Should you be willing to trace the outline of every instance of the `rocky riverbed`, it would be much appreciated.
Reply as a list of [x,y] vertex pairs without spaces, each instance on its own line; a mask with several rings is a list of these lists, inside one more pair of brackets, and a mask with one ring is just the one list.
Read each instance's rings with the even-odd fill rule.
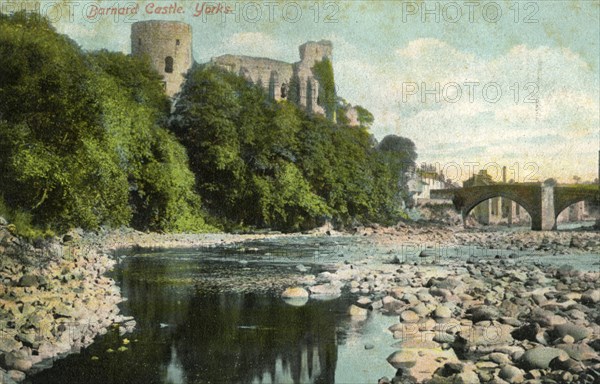
[[356,228],[355,233],[362,236],[369,236],[379,243],[384,244],[417,244],[421,246],[470,246],[482,249],[488,249],[512,251],[536,251],[548,255],[559,255],[589,253],[595,253],[600,254],[600,235],[598,231],[588,230],[556,231],[531,231],[520,228],[504,228],[507,230],[500,230],[496,227],[489,227],[485,229],[476,229],[466,230],[461,226],[446,226],[422,224],[417,226],[400,224],[395,227],[386,227],[374,226]]
[[69,236],[65,242],[56,240],[33,246],[14,236],[5,225],[0,230],[0,245],[2,254],[0,260],[0,382],[7,384],[24,381],[26,374],[34,373],[51,366],[54,360],[70,353],[75,353],[92,343],[97,335],[105,333],[110,326],[119,327],[122,334],[135,328],[135,320],[121,316],[117,304],[124,300],[113,280],[104,276],[116,262],[100,249],[73,242]]
[[521,264],[516,260],[469,260],[460,264],[447,260],[436,260],[435,265],[428,262],[405,264],[382,264],[367,260],[337,264],[337,271],[304,277],[305,285],[289,288],[281,294],[284,300],[297,305],[308,300],[334,297],[346,289],[356,295],[356,302],[348,310],[348,314],[358,322],[367,318],[373,310],[398,318],[398,322],[390,327],[390,344],[399,349],[387,358],[397,372],[394,378],[380,377],[378,384],[395,383],[600,383],[600,272],[579,272],[568,266],[552,268],[542,264]]

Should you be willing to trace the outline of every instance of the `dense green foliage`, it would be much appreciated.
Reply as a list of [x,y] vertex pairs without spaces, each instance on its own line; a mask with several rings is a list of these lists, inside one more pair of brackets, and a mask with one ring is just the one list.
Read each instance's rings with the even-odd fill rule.
[[364,222],[397,220],[401,216],[398,186],[401,175],[388,166],[393,154],[377,150],[372,137],[365,127],[349,127],[318,116],[311,117],[288,102],[270,102],[262,89],[229,72],[211,66],[197,66],[189,75],[172,119],[172,129],[188,149],[192,169],[196,175],[198,189],[208,210],[214,215],[226,219],[229,223],[294,230],[311,227],[330,219],[341,225],[350,224],[354,221]]
[[0,193],[8,207],[31,216],[33,224],[61,229],[73,226],[95,228],[101,225],[115,226],[132,224],[139,228],[158,230],[202,230],[205,226],[199,210],[200,201],[194,190],[194,178],[188,167],[185,150],[162,125],[168,118],[170,103],[164,95],[158,75],[150,69],[149,65],[121,54],[104,52],[87,54],[65,36],[57,34],[45,19],[20,13],[13,16],[0,16]]
[[21,13],[0,18],[0,214],[18,222],[22,234],[35,225],[40,233],[48,229],[61,230],[76,226],[91,229],[101,226],[130,225],[140,229],[159,231],[200,231],[211,229],[205,222],[200,200],[213,219],[230,227],[265,227],[289,230],[310,228],[330,220],[339,225],[372,222],[391,223],[401,217],[402,163],[415,159],[414,144],[402,150],[389,145],[394,140],[386,138],[379,146],[367,130],[374,118],[365,108],[358,107],[360,127],[350,127],[344,119],[335,124],[335,109],[342,108],[336,95],[331,63],[327,60],[316,64],[313,69],[321,84],[320,100],[329,117],[310,116],[290,102],[273,102],[263,90],[238,76],[211,66],[196,66],[189,74],[180,99],[172,114],[170,100],[165,96],[160,77],[148,62],[121,54],[104,51],[90,53],[82,51],[70,38],[57,34],[46,19]]
[[395,135],[388,135],[379,143],[377,147],[383,158],[389,170],[394,174],[399,175],[396,185],[392,187],[396,190],[398,194],[397,198],[403,201],[407,201],[409,197],[407,193],[407,183],[408,181],[406,177],[407,173],[415,169],[417,156],[415,144],[412,140]]
[[325,58],[324,60],[316,63],[312,69],[313,72],[320,85],[318,103],[325,109],[327,117],[332,120],[335,120],[336,108],[337,101],[335,83],[333,66],[329,59]]

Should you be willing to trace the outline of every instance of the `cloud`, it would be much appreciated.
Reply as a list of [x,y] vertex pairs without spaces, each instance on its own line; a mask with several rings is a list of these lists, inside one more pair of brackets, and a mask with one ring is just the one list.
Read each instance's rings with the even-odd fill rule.
[[[111,19],[101,19],[96,23],[79,23],[71,22],[67,19],[65,19],[53,24],[57,31],[62,34],[65,34],[76,41],[83,48],[89,50],[95,50],[110,48],[125,53],[130,53],[130,25],[126,24],[120,24],[112,22]],[[111,30],[112,34],[105,33],[106,30]]]
[[579,55],[566,48],[534,47],[516,45],[503,54],[493,57],[485,57],[461,50],[441,40],[424,37],[392,50],[394,54],[387,63],[375,63],[364,57],[335,57],[336,78],[349,102],[363,105],[376,115],[374,132],[379,139],[388,134],[396,134],[412,138],[417,146],[420,161],[441,162],[498,162],[504,165],[532,162],[537,164],[540,178],[555,177],[565,180],[576,174],[588,179],[597,177],[599,130],[599,103],[598,76]]
[[228,53],[251,56],[277,58],[289,54],[286,50],[285,45],[281,43],[271,35],[261,32],[240,32],[232,35],[220,49],[224,53]]

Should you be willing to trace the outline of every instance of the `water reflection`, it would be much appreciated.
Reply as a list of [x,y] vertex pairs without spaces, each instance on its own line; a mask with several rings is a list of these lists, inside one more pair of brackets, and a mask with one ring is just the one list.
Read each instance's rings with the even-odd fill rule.
[[[336,356],[336,312],[322,303],[314,303],[298,308],[287,306],[277,297],[251,294],[237,294],[226,293],[212,296],[193,295],[188,305],[187,314],[177,326],[172,340],[179,354],[188,382],[196,381],[250,383],[269,377],[277,382],[283,381],[297,383],[322,382],[334,377]],[[316,358],[319,362],[317,370],[306,363]]]
[[171,384],[184,384],[185,382],[184,377],[184,373],[183,368],[179,359],[178,360],[177,351],[173,345],[171,348],[171,359],[167,367],[166,374],[166,383]]
[[276,383],[291,384],[300,382],[301,383],[310,383],[314,377],[320,376],[321,372],[318,347],[311,350],[304,347],[303,346],[300,357],[300,371],[297,379],[288,363],[278,356],[275,362],[274,371],[267,370],[262,373],[255,376],[252,381],[252,384],[267,384]]
[[[133,257],[125,260],[115,276],[128,300],[122,306],[123,312],[136,318],[139,326],[133,335],[120,336],[117,330],[113,330],[79,355],[73,355],[56,363],[55,367],[30,379],[29,383],[42,384],[67,382],[93,384],[128,383],[161,384],[233,383],[334,383],[335,379],[339,337],[344,338],[345,330],[340,325],[347,316],[345,312],[349,303],[344,298],[328,302],[310,301],[304,306],[296,307],[285,304],[275,292],[216,292],[194,283],[208,274],[236,276],[233,265],[221,263],[208,267],[198,260],[187,260]],[[265,277],[260,270],[245,272],[261,281]],[[126,336],[131,342],[126,351],[118,352]],[[279,278],[285,278],[287,271],[268,269],[268,273],[277,273]],[[242,283],[257,284],[246,280]]]

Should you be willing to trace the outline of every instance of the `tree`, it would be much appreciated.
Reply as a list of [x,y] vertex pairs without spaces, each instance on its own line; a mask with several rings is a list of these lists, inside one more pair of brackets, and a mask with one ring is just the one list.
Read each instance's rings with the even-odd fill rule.
[[297,135],[301,127],[301,116],[295,107],[287,103],[276,104],[268,100],[263,90],[238,76],[212,66],[196,66],[188,76],[171,122],[171,127],[191,154],[191,166],[196,176],[198,190],[211,214],[222,218],[231,225],[248,225],[286,229],[299,229],[314,223],[314,217],[324,215],[328,210],[322,199],[315,195],[301,173],[293,163],[297,161],[299,141]]
[[358,120],[361,126],[367,127],[370,128],[374,121],[374,117],[372,113],[363,107],[359,105],[358,105],[354,107],[356,110],[358,114]]
[[8,205],[31,213],[36,223],[61,227],[75,225],[92,228],[102,224],[119,225],[128,223],[131,213],[129,206],[126,176],[119,167],[117,153],[106,152],[110,139],[101,125],[102,112],[97,102],[90,63],[75,43],[54,31],[47,20],[35,15],[18,14],[0,17],[0,118],[3,122],[0,128],[0,142],[4,143],[6,150],[0,154],[0,189]]
[[96,73],[96,81],[99,85],[98,99],[103,108],[103,124],[112,139],[112,149],[119,154],[120,166],[127,175],[130,194],[129,199],[133,214],[131,224],[137,228],[159,231],[202,231],[207,229],[200,207],[200,198],[195,192],[195,177],[189,169],[188,159],[185,149],[166,128],[170,110],[170,101],[164,93],[160,76],[151,69],[150,63],[119,53],[100,51],[89,54]]
[[405,186],[404,176],[406,172],[415,168],[415,162],[417,158],[416,147],[413,141],[409,139],[395,135],[388,135],[378,144],[377,148],[383,155],[388,165],[394,174],[398,175],[401,181],[401,187]]
[[268,99],[263,89],[230,72],[209,65],[196,67],[189,74],[172,118],[171,127],[188,150],[192,169],[196,176],[197,187],[205,205],[211,214],[222,218],[231,225],[247,225],[292,230],[307,228],[320,224],[327,218],[331,218],[341,225],[351,224],[354,220],[365,221],[380,221],[398,214],[396,201],[397,185],[391,182],[392,176],[378,151],[374,148],[373,139],[365,127],[351,128],[342,124],[336,124],[322,116],[311,116],[289,102],[275,102]]
[[115,226],[132,224],[141,229],[166,230],[201,230],[206,228],[200,209],[199,199],[194,190],[194,175],[189,171],[185,150],[164,127],[169,111],[169,102],[163,93],[158,74],[150,69],[150,65],[119,53],[100,52],[89,54],[84,52],[70,39],[56,33],[47,20],[36,15],[18,13],[12,16],[0,16],[0,152],[0,193],[11,208],[23,211],[31,216],[35,224],[63,229],[75,226],[92,229],[102,225]]

